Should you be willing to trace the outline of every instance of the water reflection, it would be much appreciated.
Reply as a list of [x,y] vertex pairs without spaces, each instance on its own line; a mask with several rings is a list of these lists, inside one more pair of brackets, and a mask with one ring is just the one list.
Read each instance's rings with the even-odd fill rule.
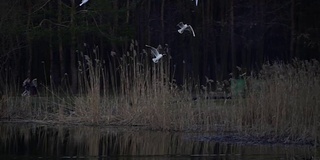
[[258,145],[245,145],[221,143],[210,141],[201,141],[189,138],[187,137],[201,136],[201,134],[191,133],[159,132],[146,130],[135,128],[99,127],[77,126],[44,125],[34,124],[14,124],[2,123],[0,126],[0,159],[51,159],[62,158],[69,159],[73,158],[90,159],[296,159],[309,158],[315,155],[315,149],[311,147],[292,146],[266,145],[256,146]]

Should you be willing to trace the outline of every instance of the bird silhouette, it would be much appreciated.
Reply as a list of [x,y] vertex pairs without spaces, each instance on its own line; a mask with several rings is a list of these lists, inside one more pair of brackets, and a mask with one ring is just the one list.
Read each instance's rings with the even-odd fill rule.
[[30,78],[28,78],[24,80],[23,85],[24,89],[25,89],[23,93],[22,92],[22,96],[33,96],[37,95],[38,91],[37,90],[37,80],[36,78],[31,81],[30,82]]
[[164,55],[166,54],[161,54],[160,55],[159,50],[161,47],[159,44],[158,48],[155,48],[151,46],[147,45],[145,46],[148,47],[151,49],[151,53],[153,54],[155,58],[152,59],[154,63],[158,63],[158,62],[163,56]]
[[176,25],[181,28],[177,31],[181,34],[186,30],[192,33],[195,38],[195,34],[193,29],[191,25],[185,24],[182,22],[180,22],[180,23]]

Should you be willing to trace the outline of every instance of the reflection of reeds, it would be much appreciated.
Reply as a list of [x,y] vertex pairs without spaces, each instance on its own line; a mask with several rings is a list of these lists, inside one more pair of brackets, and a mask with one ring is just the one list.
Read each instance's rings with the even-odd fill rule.
[[242,158],[246,159],[258,155],[260,159],[262,155],[275,156],[279,154],[277,158],[285,156],[286,158],[296,156],[308,157],[316,152],[307,147],[303,146],[298,147],[290,146],[277,147],[268,145],[262,145],[258,147],[255,145],[250,145],[223,143],[209,140],[211,135],[205,136],[204,134],[194,133],[162,132],[139,129],[132,129],[124,127],[120,128],[109,128],[69,126],[64,126],[16,124],[2,124],[0,127],[0,149],[2,154],[6,154],[13,155],[15,160],[21,156],[26,158],[26,156],[35,157],[33,156],[42,157],[46,159],[77,158],[95,159],[100,158],[116,159],[127,158],[151,158],[161,158],[176,157],[184,159],[189,159],[190,157],[209,158],[219,157],[225,159],[235,159]]
[[[66,123],[82,123],[112,125],[133,125],[146,126],[155,130],[185,130],[208,131],[212,130],[225,131],[232,131],[244,133],[257,134],[263,136],[269,135],[290,140],[306,140],[312,139],[317,143],[319,138],[319,125],[320,69],[318,61],[295,61],[291,64],[276,63],[264,65],[258,76],[245,76],[247,86],[245,97],[239,96],[230,100],[216,100],[208,99],[215,82],[207,77],[207,83],[203,85],[197,84],[197,80],[186,78],[181,86],[176,85],[173,76],[175,68],[170,68],[170,54],[168,53],[156,64],[152,63],[150,54],[143,50],[139,50],[137,42],[133,41],[128,52],[122,56],[112,52],[107,58],[107,63],[99,58],[98,47],[91,56],[81,53],[78,70],[79,95],[71,95],[64,93],[57,93],[47,88],[43,97],[31,97],[21,98],[12,96],[15,90],[7,90],[8,95],[0,100],[1,114],[3,118],[43,120],[51,120]],[[195,95],[198,100],[191,100]]]

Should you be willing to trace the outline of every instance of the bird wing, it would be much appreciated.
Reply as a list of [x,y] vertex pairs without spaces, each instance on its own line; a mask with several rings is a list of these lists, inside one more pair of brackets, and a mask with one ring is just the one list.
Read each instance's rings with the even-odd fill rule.
[[30,83],[30,79],[28,78],[23,81],[23,85],[22,86],[24,87]]
[[183,28],[184,26],[183,22],[181,22],[177,24],[178,27]]
[[147,45],[145,46],[148,47],[151,49],[151,53],[156,57],[160,54],[159,53],[157,49],[151,46]]
[[191,33],[192,31],[192,33],[195,38],[195,33],[191,25],[188,25],[188,28]]
[[32,80],[32,86],[37,87],[37,79],[36,78]]
[[89,1],[87,0],[82,0],[81,4],[78,6],[81,6]]

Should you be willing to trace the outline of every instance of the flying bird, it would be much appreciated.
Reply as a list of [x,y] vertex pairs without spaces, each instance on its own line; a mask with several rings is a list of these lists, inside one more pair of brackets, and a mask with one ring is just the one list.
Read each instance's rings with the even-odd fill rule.
[[34,80],[30,81],[30,78],[26,78],[28,79],[25,79],[23,83],[23,88],[24,86],[25,90],[22,94],[22,96],[33,96],[37,95],[37,79],[32,79]]
[[182,23],[184,22],[180,22],[180,23],[176,25],[181,28],[177,31],[181,34],[186,30],[192,33],[195,38],[195,34],[193,29],[191,25],[185,24]]
[[155,58],[152,58],[152,59],[154,63],[158,63],[158,62],[163,56],[164,55],[166,54],[161,54],[160,55],[159,50],[161,46],[160,47],[160,44],[158,48],[151,47],[153,46],[146,45],[147,48],[148,46],[151,50],[152,55],[153,54]]
[[[196,0],[196,6],[198,6],[198,0]],[[192,0],[192,1],[193,1],[194,0]]]
[[87,0],[82,0],[81,4],[78,6],[81,6],[89,1]]

